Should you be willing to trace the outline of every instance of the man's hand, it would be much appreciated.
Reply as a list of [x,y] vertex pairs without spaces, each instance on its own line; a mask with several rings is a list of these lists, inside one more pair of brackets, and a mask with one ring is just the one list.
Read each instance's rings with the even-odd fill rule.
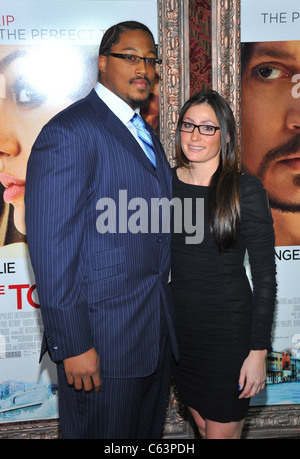
[[76,390],[81,390],[83,387],[85,391],[89,391],[94,390],[94,393],[99,393],[101,384],[100,373],[99,356],[95,349],[93,348],[88,351],[80,355],[73,357],[68,358],[63,361],[64,365],[65,372],[68,384],[73,385]]

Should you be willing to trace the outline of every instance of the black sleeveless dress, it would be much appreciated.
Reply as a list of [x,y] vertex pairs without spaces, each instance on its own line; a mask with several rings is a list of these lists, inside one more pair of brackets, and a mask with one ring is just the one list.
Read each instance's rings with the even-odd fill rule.
[[[190,197],[195,204],[197,198],[204,198],[204,240],[198,244],[187,244],[184,223],[182,232],[172,232],[172,258],[171,281],[175,305],[176,331],[179,348],[179,362],[174,368],[174,376],[180,399],[185,404],[197,410],[202,417],[219,422],[240,421],[246,416],[250,399],[239,399],[239,375],[241,367],[250,350],[271,349],[270,339],[276,295],[274,238],[273,223],[264,188],[258,179],[246,174],[240,175],[240,190],[241,224],[237,243],[227,252],[220,254],[209,228],[208,213],[208,187],[186,184],[179,180],[175,169],[173,169],[173,197],[182,200]],[[244,267],[244,258],[247,249],[252,273],[253,294]]]

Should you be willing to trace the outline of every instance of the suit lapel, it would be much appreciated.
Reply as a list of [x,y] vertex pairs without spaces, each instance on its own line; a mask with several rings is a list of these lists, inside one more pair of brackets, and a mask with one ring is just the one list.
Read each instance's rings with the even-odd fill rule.
[[[125,148],[129,150],[143,165],[146,168],[155,176],[157,176],[156,171],[153,167],[143,150],[139,144],[134,137],[127,128],[111,110],[103,102],[98,96],[93,89],[87,97],[97,114],[106,124],[107,128],[111,133],[115,137],[123,144]],[[155,148],[157,152],[157,148],[155,147]],[[154,143],[155,146],[155,140]]]

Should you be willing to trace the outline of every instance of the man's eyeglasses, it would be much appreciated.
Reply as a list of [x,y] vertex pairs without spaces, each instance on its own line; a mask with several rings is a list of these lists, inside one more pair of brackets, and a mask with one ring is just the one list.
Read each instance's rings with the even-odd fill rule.
[[220,129],[220,127],[218,127],[211,125],[196,125],[192,123],[188,122],[182,122],[181,124],[180,131],[186,132],[189,133],[193,133],[195,128],[198,128],[198,130],[201,135],[205,135],[212,136],[216,133],[216,131]]
[[147,57],[141,57],[136,55],[128,54],[110,53],[106,53],[103,55],[107,55],[122,59],[128,64],[133,66],[138,65],[143,59],[146,66],[150,66],[154,67],[157,64],[161,64],[161,60],[157,58]]

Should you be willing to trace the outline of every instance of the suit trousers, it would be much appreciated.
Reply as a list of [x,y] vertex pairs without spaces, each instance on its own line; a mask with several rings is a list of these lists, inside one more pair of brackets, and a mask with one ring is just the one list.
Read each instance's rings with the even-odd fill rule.
[[[167,399],[170,381],[171,351],[170,338],[166,332],[161,335],[159,360],[156,370],[152,375],[140,378],[125,378],[119,379],[103,378],[100,393],[96,394],[92,392],[77,391],[72,387],[68,386],[62,364],[58,364],[59,412],[62,438],[67,439],[159,439],[162,435],[164,414],[166,409]],[[100,373],[101,371],[101,358],[100,360]]]

